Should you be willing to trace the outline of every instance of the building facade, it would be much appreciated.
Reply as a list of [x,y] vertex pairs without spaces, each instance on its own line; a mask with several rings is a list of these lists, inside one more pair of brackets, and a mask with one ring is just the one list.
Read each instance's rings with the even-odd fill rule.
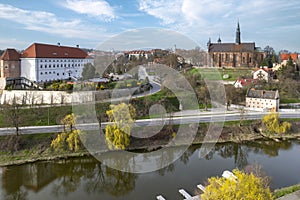
[[217,43],[212,43],[210,39],[207,44],[208,48],[208,53],[212,62],[212,66],[215,67],[248,67],[246,68],[253,67],[258,67],[264,58],[266,53],[260,51],[260,48],[256,47],[254,42],[250,43],[241,43],[241,35],[240,26],[238,22],[237,26],[235,43],[222,43],[220,36]]
[[20,54],[14,49],[6,49],[0,58],[0,78],[13,78],[20,77]]
[[246,108],[264,111],[278,111],[279,109],[280,98],[278,90],[274,91],[258,90],[256,90],[252,88],[247,91],[246,98]]
[[94,62],[93,58],[91,57],[84,51],[78,47],[69,47],[65,46],[44,44],[34,43],[25,50],[21,55],[21,77],[24,77],[32,81],[39,82],[43,82],[56,80],[73,79],[77,79],[81,77],[82,71],[85,64]]
[[271,71],[272,69],[269,70],[268,68],[258,68],[254,70],[253,75],[253,79],[260,80],[262,81],[263,80],[267,82],[270,80],[272,71]]

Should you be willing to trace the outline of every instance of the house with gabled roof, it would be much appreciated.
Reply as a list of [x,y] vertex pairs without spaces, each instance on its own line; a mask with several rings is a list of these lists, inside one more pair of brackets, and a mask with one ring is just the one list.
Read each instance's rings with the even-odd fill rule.
[[86,52],[79,48],[79,46],[76,47],[62,46],[58,43],[57,45],[34,43],[21,53],[21,77],[24,77],[32,81],[38,82],[42,82],[55,80],[74,79],[80,78],[82,73],[83,68],[85,64],[94,62],[93,58],[89,56]]
[[278,111],[279,109],[280,98],[278,90],[274,91],[262,90],[256,90],[253,88],[252,88],[248,90],[246,96],[246,108],[251,109],[263,111]]
[[253,74],[253,79],[258,80],[263,80],[267,82],[270,80],[273,73],[273,72],[272,68],[266,68],[260,67],[262,68],[258,68],[254,69],[253,73],[252,76]]

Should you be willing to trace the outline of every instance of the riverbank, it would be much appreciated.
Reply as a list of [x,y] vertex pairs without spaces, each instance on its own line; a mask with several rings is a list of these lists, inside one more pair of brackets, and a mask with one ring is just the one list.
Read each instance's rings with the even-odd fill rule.
[[[77,152],[64,151],[56,152],[52,150],[50,146],[51,142],[56,136],[58,134],[40,134],[38,135],[28,135],[0,137],[0,167],[14,165],[19,165],[27,163],[32,163],[38,161],[46,161],[70,158],[78,157],[91,156],[90,152],[83,148]],[[259,121],[253,121],[249,122],[245,122],[240,126],[238,121],[224,126],[218,139],[217,143],[225,143],[229,142],[236,143],[256,142],[258,143],[262,140],[268,140],[278,142],[285,140],[300,139],[300,122],[292,122],[292,128],[289,134],[266,135],[259,130]],[[131,143],[127,150],[132,151],[150,151],[161,148],[166,147],[173,138],[174,137],[173,133],[177,130],[176,126],[170,131],[168,127],[153,137],[145,139],[134,139]],[[205,143],[216,143],[213,136],[211,140],[206,137],[210,127],[208,123],[201,123],[197,133],[191,145],[197,145]],[[19,141],[15,142],[17,137]],[[105,152],[96,152],[100,154]],[[213,131],[209,133],[213,135]]]

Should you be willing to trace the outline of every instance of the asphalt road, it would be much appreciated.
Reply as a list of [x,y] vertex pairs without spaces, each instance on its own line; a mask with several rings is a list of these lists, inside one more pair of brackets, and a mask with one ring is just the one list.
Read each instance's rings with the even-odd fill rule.
[[[235,121],[239,121],[241,118],[240,113],[226,113],[228,114],[216,113],[211,112],[209,113],[200,113],[199,115],[189,116],[180,116],[169,118],[156,118],[150,119],[136,120],[135,125],[140,127],[153,126],[160,126],[170,124],[168,123],[175,124],[188,124],[204,122],[214,122]],[[36,126],[20,127],[20,134],[24,134],[53,133],[62,132],[64,127],[61,125],[55,125],[53,126]],[[249,112],[241,117],[246,120],[250,120],[261,119],[265,115],[269,113],[257,112]],[[96,130],[100,127],[98,123],[90,123],[88,124],[77,124],[76,127],[81,130]],[[295,112],[281,112],[280,115],[281,118],[300,118],[300,111]],[[0,136],[15,134],[15,128],[0,128]],[[107,123],[103,123],[101,127],[105,127]]]

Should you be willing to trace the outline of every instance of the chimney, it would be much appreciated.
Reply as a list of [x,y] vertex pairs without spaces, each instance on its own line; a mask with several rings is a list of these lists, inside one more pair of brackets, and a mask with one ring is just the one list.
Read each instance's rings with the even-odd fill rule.
[[79,45],[77,43],[76,47],[79,48]]
[[57,44],[59,47],[61,45],[59,41]]

